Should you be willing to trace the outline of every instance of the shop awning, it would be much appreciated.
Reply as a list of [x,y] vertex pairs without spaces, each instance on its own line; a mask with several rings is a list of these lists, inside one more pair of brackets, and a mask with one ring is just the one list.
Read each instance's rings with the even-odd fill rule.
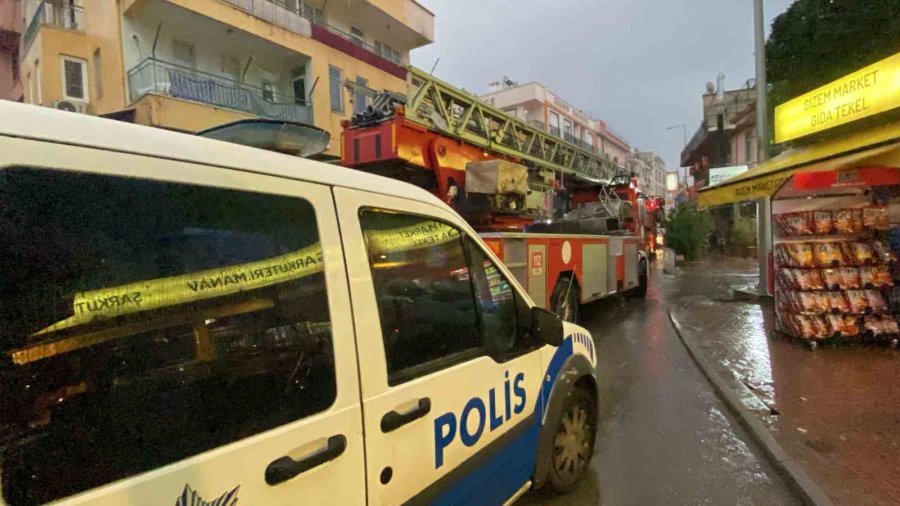
[[799,171],[817,171],[834,170],[864,165],[892,166],[900,167],[900,123],[894,123],[848,135],[835,140],[795,149],[783,153],[721,184],[702,188],[698,194],[698,206],[707,207],[761,198],[775,193],[790,176]]

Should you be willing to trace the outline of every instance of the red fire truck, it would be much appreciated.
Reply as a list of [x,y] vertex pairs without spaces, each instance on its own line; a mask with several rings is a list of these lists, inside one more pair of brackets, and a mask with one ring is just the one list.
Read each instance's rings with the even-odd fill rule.
[[569,321],[577,320],[579,305],[627,291],[643,297],[648,283],[648,252],[654,248],[655,212],[656,200],[647,199],[635,186],[635,181],[606,159],[543,133],[414,68],[410,83],[418,83],[408,97],[388,92],[374,95],[366,111],[345,122],[342,137],[342,164],[347,167],[376,173],[424,187],[455,208],[479,233],[540,306],[550,308]]

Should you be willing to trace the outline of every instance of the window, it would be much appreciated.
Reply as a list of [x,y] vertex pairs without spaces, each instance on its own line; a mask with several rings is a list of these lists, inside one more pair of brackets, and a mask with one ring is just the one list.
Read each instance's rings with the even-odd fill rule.
[[360,220],[364,232],[380,318],[390,384],[395,385],[479,356],[488,355],[500,360],[531,347],[530,339],[517,343],[517,308],[520,303],[508,281],[476,243],[468,238],[462,239],[459,231],[450,225],[421,216],[377,210],[365,209],[360,212]]
[[262,98],[269,102],[275,102],[275,85],[271,81],[263,80],[262,83]]
[[341,69],[329,66],[329,85],[331,109],[336,112],[344,112],[342,88],[343,81]]
[[62,57],[63,77],[63,94],[64,98],[73,100],[86,101],[87,97],[86,93],[87,87],[86,61],[81,59],[64,56]]
[[326,23],[326,19],[325,14],[322,8],[315,7],[311,5],[307,2],[303,2],[302,10],[303,9],[302,15],[308,19],[314,24],[325,25]]
[[223,54],[221,58],[221,72],[231,80],[236,83],[241,83],[241,65],[237,57],[231,55]]
[[375,41],[374,46],[376,54],[386,59],[395,63],[400,64],[401,61],[399,52],[395,50],[389,45],[385,43],[379,41]]
[[560,134],[559,123],[560,125],[560,117],[558,113],[551,111],[549,114],[549,126],[551,135],[559,136]]
[[594,148],[594,137],[592,133],[586,131],[585,134],[585,141],[589,150],[589,151],[593,152],[594,151],[593,146]]
[[384,342],[390,384],[394,385],[482,354],[476,309],[462,241],[458,231],[451,226],[419,216],[372,210],[361,210],[360,219],[366,240]]
[[565,140],[569,141],[573,140],[572,129],[572,123],[569,119],[563,118],[563,136]]
[[173,39],[173,56],[176,64],[192,69],[196,68],[195,49],[194,44],[189,41],[178,39]]
[[481,310],[482,329],[484,337],[484,347],[495,354],[505,354],[513,350],[517,338],[516,319],[516,304],[515,293],[509,282],[501,272],[474,241],[467,237],[465,241],[470,258],[471,272],[477,301]]
[[362,47],[365,41],[363,32],[359,29],[355,27],[351,27],[351,41],[356,45]]
[[97,93],[97,97],[99,98],[103,96],[102,75],[102,70],[101,53],[98,47],[94,52],[92,62],[94,71],[95,81],[95,85]]
[[0,171],[0,254],[5,266],[0,283],[0,353],[7,358],[0,370],[0,450],[3,496],[9,504],[42,504],[162,466],[326,410],[336,398],[336,381],[327,294],[314,208],[304,199],[129,178],[17,168]]
[[368,88],[368,82],[365,78],[358,76],[356,80],[356,89],[354,93],[354,113],[361,113],[365,111],[368,105],[368,97],[365,92]]

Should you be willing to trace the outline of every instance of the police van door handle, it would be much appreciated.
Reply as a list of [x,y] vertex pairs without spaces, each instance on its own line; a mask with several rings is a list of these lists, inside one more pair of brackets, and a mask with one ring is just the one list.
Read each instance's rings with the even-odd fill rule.
[[268,485],[275,485],[291,479],[304,472],[335,459],[341,455],[346,449],[346,437],[342,435],[336,435],[328,438],[326,448],[300,460],[295,460],[288,456],[282,457],[270,463],[267,467],[265,473],[265,479]]
[[407,412],[401,414],[395,410],[391,411],[384,415],[381,421],[381,428],[382,432],[387,433],[395,430],[404,425],[423,417],[429,413],[431,409],[431,399],[426,397],[419,399],[417,407]]

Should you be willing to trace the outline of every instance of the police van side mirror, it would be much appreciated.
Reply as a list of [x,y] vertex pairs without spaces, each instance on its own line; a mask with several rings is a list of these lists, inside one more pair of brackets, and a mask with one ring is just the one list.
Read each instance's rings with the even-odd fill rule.
[[531,308],[531,326],[533,335],[542,342],[555,346],[559,346],[563,343],[564,337],[563,325],[562,321],[555,313],[539,307],[535,306]]

